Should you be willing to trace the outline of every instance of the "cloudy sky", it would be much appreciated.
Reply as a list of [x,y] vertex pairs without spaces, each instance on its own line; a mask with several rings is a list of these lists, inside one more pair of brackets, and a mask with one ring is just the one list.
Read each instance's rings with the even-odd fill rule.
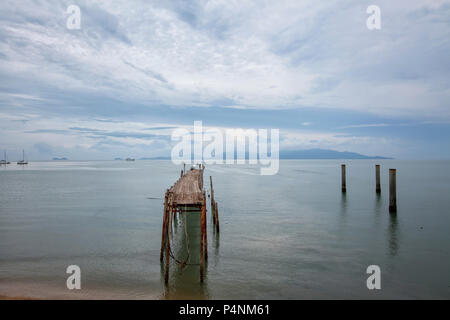
[[[409,159],[421,158],[450,159],[450,1],[385,0],[313,1],[169,0],[151,1],[58,1],[28,1],[2,0],[0,6],[0,149],[6,149],[11,159],[17,158],[24,147],[30,159],[46,159],[63,156],[73,159],[110,159],[116,157],[148,157],[169,155],[171,147],[170,134],[175,127],[191,127],[194,120],[202,120],[205,127],[237,128],[280,128],[280,149],[324,148]],[[67,7],[73,3],[81,8],[81,30],[67,30]],[[368,30],[366,8],[373,3],[381,8],[381,30]]]

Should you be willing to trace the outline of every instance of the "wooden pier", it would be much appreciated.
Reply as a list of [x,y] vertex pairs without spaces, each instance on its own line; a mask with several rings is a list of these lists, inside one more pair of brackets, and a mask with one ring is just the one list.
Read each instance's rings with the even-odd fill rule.
[[[175,262],[179,264],[181,269],[187,265],[193,265],[189,263],[190,253],[188,247],[188,258],[184,261],[178,260],[173,254],[171,248],[171,243],[173,228],[172,224],[177,214],[182,215],[188,212],[198,212],[201,216],[200,221],[200,228],[201,232],[200,239],[200,281],[203,282],[205,265],[208,257],[207,232],[207,220],[206,193],[203,189],[203,179],[204,165],[200,164],[197,169],[193,167],[186,173],[185,165],[180,177],[173,186],[166,190],[165,197],[163,215],[162,237],[161,242],[160,260],[162,264],[165,256],[164,269],[164,277],[166,285],[169,280],[169,275],[170,259],[172,258]],[[214,216],[214,222],[218,232],[218,214],[216,209],[212,209]],[[210,176],[211,186],[212,193],[212,179]],[[214,208],[218,205],[214,202]]]

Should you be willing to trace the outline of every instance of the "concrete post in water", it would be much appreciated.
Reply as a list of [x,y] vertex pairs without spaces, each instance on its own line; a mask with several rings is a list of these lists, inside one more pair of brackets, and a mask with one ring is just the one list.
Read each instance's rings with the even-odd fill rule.
[[380,176],[380,165],[376,165],[375,168],[376,166],[376,193],[381,193]]
[[397,211],[396,192],[396,169],[389,169],[389,212],[394,213],[398,212]]
[[342,186],[341,188],[343,193],[347,192],[346,191],[346,166],[347,165],[343,164],[341,166],[341,174]]

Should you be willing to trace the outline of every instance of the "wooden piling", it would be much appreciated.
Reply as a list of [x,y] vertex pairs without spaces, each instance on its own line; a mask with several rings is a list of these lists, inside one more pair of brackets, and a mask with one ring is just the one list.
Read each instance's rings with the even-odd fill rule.
[[343,164],[341,166],[341,176],[342,184],[341,188],[343,193],[347,192],[346,191],[346,166],[347,165]]
[[218,208],[218,205],[216,201],[214,206],[215,212],[215,217],[216,231],[218,232],[220,231],[219,224]]
[[[171,188],[166,191],[164,208],[163,228],[161,252],[160,258],[161,264],[166,254],[164,273],[164,279],[166,286],[169,282],[170,268],[170,259],[174,259],[175,262],[184,266],[185,262],[180,262],[174,255],[171,249],[171,241],[174,241],[174,234],[176,231],[177,211],[180,217],[184,212],[179,212],[180,208],[190,211],[201,211],[200,224],[200,272],[201,281],[203,282],[207,268],[208,253],[207,224],[207,199],[206,192],[203,188],[203,171],[205,167],[203,164],[199,164],[199,169],[192,168],[187,172],[183,170],[181,176]],[[215,200],[212,204],[211,213],[217,221],[217,204]],[[214,200],[214,190],[212,183],[212,177],[210,177],[210,181],[212,189],[212,196]]]
[[164,208],[163,211],[163,220],[161,244],[160,258],[160,262],[164,261],[163,260],[164,250],[166,238],[167,224],[167,215],[168,195],[168,189],[165,194]]
[[169,194],[168,208],[169,222],[169,235],[173,240],[173,209],[172,196],[171,198]]
[[381,193],[380,175],[380,165],[377,165],[375,166],[376,170],[376,193]]
[[214,199],[214,192],[212,180],[212,176],[210,176],[210,185],[211,199],[211,203],[213,203]]
[[205,213],[204,224],[204,236],[205,254],[205,261],[209,260],[208,259],[208,249],[207,232],[207,216],[206,199],[206,194],[204,190],[203,195],[204,199],[203,201],[203,205]]
[[[165,284],[168,284],[169,278],[169,265],[170,259],[169,261],[170,255],[170,244],[171,224],[171,212],[169,211],[170,207],[169,205],[167,215],[168,223],[166,235],[167,242],[166,249],[165,269]],[[170,193],[169,196],[169,202],[171,201],[170,197]]]
[[216,222],[215,209],[214,207],[215,205],[214,196],[214,190],[212,180],[212,176],[210,176],[210,194],[211,194],[210,198],[211,214],[213,218],[213,223],[215,226]]
[[203,203],[202,202],[201,211],[201,228],[200,247],[200,281],[203,282],[204,274],[204,221],[205,217],[204,213],[205,211],[205,207]]
[[396,191],[396,169],[389,169],[389,212],[394,213],[398,212],[397,211]]

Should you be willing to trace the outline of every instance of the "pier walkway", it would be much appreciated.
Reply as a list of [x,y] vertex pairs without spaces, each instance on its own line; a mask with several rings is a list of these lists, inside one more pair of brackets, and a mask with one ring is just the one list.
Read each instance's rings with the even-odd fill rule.
[[[169,280],[169,274],[170,258],[182,268],[187,265],[194,265],[189,263],[190,257],[189,243],[187,249],[188,252],[186,260],[181,261],[175,257],[171,249],[171,241],[173,241],[173,231],[174,225],[173,221],[177,219],[177,215],[188,219],[187,212],[201,215],[200,224],[200,228],[201,232],[200,237],[200,281],[203,283],[205,263],[208,259],[207,244],[207,221],[206,192],[203,188],[203,181],[204,165],[200,164],[197,169],[193,167],[188,171],[182,170],[180,178],[170,188],[166,190],[164,203],[162,233],[161,243],[160,260],[162,264],[165,255],[164,277],[167,285]],[[214,200],[214,190],[212,184],[212,177],[210,177],[211,188],[210,192],[212,217],[216,232],[219,232],[218,215],[217,204]],[[186,230],[186,239],[188,237]]]

